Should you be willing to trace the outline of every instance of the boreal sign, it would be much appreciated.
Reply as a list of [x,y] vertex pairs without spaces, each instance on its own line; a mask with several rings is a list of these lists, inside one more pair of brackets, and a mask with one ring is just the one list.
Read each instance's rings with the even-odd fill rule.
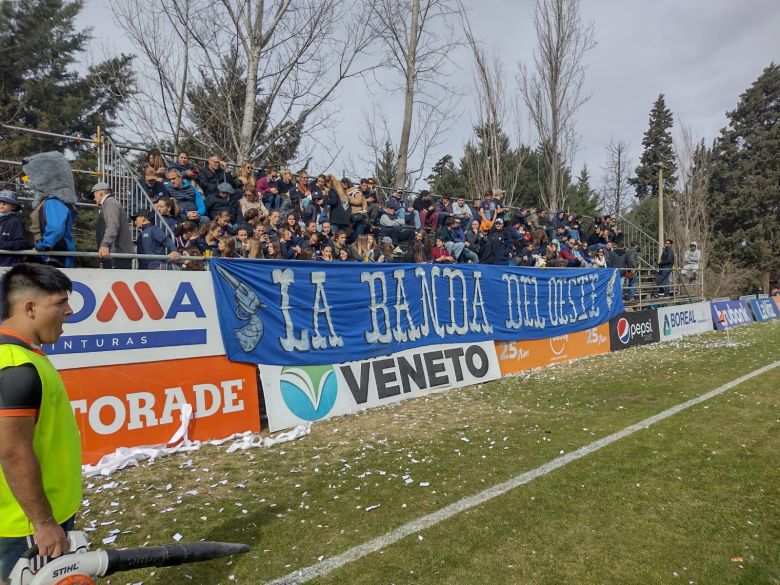
[[224,345],[230,360],[262,364],[297,366],[351,361],[386,355],[407,349],[457,341],[461,343],[548,338],[595,327],[623,312],[621,284],[616,269],[532,269],[479,265],[455,265],[383,264],[267,261],[235,261],[218,259],[212,262],[212,275]]
[[689,304],[657,308],[660,338],[661,342],[693,334],[702,333],[713,330],[709,301]]

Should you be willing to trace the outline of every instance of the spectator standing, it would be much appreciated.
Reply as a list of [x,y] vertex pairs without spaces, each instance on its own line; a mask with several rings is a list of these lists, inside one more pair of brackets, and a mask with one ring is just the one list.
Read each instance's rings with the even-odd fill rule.
[[493,223],[496,218],[497,203],[493,199],[493,195],[491,191],[487,191],[484,195],[483,199],[481,202],[479,210],[479,215],[482,221],[481,225],[483,232],[489,232],[493,226]]
[[671,293],[670,280],[671,274],[675,261],[675,256],[672,248],[673,240],[665,240],[658,266],[657,284],[659,288],[658,292],[659,296],[669,295]]
[[[34,155],[26,160],[23,168],[29,178],[29,185],[35,194],[34,207],[30,217],[30,229],[35,240],[35,249],[41,252],[50,251],[75,251],[75,246],[72,231],[76,216],[75,205],[77,201],[72,171],[69,163],[60,152],[47,152]],[[45,262],[58,266],[73,267],[75,263],[74,257],[42,257]]]
[[111,258],[112,253],[133,254],[133,244],[129,226],[130,222],[127,212],[113,195],[109,183],[99,182],[92,186],[92,192],[95,202],[100,208],[96,224],[96,239],[101,267],[109,269],[132,269],[132,258]]
[[[180,258],[173,241],[163,228],[153,224],[154,214],[151,210],[145,210],[134,216],[135,227],[139,230],[136,242],[137,253],[148,255],[168,255],[171,261],[177,262]],[[145,270],[172,270],[176,268],[167,261],[156,259],[138,259],[138,268]]]
[[67,551],[66,532],[71,529],[82,499],[81,466],[81,439],[67,392],[59,374],[41,349],[42,344],[55,344],[63,332],[63,324],[73,313],[68,300],[73,285],[66,275],[51,266],[21,263],[8,270],[0,283],[3,292],[0,311],[3,326],[0,332],[0,582],[5,583],[19,558],[34,543],[40,556],[55,558]]
[[[0,250],[13,251],[28,249],[30,248],[27,238],[27,233],[25,225],[23,221],[17,212],[19,208],[18,201],[15,193],[5,190],[0,191]],[[0,255],[0,267],[8,267],[22,262],[22,257],[15,255]]]
[[692,241],[683,256],[683,267],[681,271],[681,275],[690,282],[694,282],[696,280],[701,260],[701,252],[698,248],[697,241]]
[[493,226],[488,233],[486,239],[486,243],[483,251],[482,262],[486,264],[502,265],[506,265],[511,262],[513,246],[512,239],[508,232],[504,228],[504,224],[503,219],[498,218],[492,222]]

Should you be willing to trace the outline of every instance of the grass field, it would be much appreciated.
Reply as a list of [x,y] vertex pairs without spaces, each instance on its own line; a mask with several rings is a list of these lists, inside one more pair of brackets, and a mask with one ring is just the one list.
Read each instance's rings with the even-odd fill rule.
[[[527,471],[780,359],[780,321],[740,327],[732,332],[732,346],[717,332],[577,361],[472,388],[447,392],[316,424],[307,438],[268,449],[226,454],[223,446],[165,459],[95,481],[84,491],[87,501],[78,525],[96,527],[90,535],[94,546],[118,529],[116,548],[170,542],[177,532],[185,541],[220,540],[250,543],[252,551],[240,557],[177,568],[118,574],[107,580],[113,583],[263,583],[314,564]],[[780,583],[780,367],[502,495],[336,570],[310,583],[575,584],[775,584]]]

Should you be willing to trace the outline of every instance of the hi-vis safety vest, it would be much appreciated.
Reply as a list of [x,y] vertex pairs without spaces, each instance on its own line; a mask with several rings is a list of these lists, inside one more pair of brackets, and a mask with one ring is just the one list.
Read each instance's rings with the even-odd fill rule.
[[[82,496],[81,477],[81,439],[66,390],[58,373],[45,355],[38,354],[29,346],[17,338],[0,333],[0,369],[29,363],[35,367],[41,380],[42,388],[41,403],[34,429],[33,448],[39,462],[44,492],[51,506],[53,515],[57,523],[63,523],[75,514],[80,505]],[[21,537],[33,534],[32,519],[28,518],[17,501],[8,485],[4,472],[0,467],[0,537]],[[45,520],[36,518],[35,522]]]

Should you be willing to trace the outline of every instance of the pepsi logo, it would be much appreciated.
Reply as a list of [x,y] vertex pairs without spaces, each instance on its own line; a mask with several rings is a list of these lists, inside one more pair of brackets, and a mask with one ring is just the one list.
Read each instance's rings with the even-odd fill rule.
[[620,318],[617,324],[617,332],[618,338],[622,344],[626,344],[630,341],[631,337],[631,332],[628,320],[624,318]]

